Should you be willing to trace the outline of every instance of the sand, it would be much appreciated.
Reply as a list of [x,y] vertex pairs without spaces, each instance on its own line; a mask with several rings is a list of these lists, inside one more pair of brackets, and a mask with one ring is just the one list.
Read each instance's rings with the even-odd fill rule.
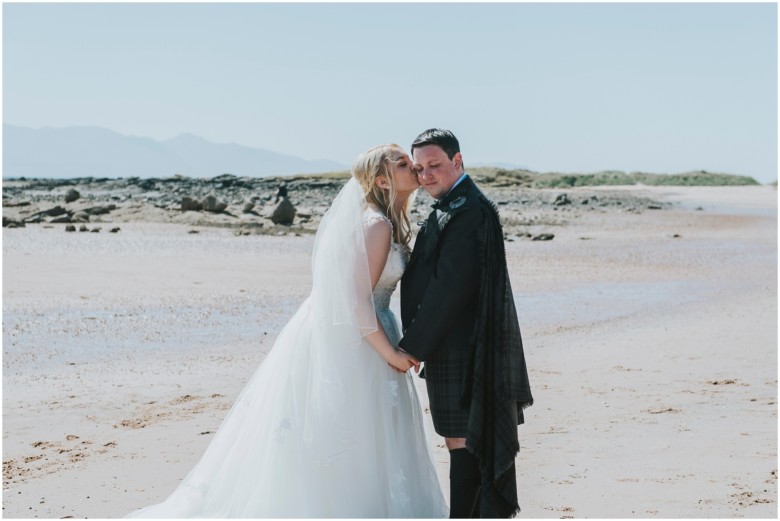
[[[547,227],[556,237],[548,242],[513,239],[506,247],[535,400],[520,431],[521,451],[516,461],[522,518],[653,517],[776,518],[777,508],[777,192],[772,186],[711,188],[633,187],[624,190],[675,204],[670,209],[640,212],[587,213],[564,225]],[[232,230],[177,224],[121,222],[121,233],[63,233],[64,224],[3,230],[3,516],[8,518],[117,517],[165,498],[197,461],[236,395],[272,346],[274,337],[309,292],[312,237],[235,236]],[[428,423],[428,437],[443,487],[447,490],[448,454]]]

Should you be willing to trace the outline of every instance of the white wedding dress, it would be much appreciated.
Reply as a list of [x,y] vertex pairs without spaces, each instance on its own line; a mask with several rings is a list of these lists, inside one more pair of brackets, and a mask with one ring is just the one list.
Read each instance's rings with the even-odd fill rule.
[[[362,336],[373,330],[377,316],[390,341],[397,346],[400,336],[397,321],[389,307],[390,299],[408,260],[402,246],[393,243],[383,272],[365,306],[350,299],[352,271],[364,268],[359,247],[336,245],[338,214],[327,233],[317,237],[313,257],[314,280],[312,293],[282,330],[273,347],[237,399],[198,464],[165,502],[133,512],[130,517],[313,518],[398,518],[448,517],[448,511],[426,442],[422,413],[411,372],[402,374],[394,372]],[[363,204],[358,222],[387,218]],[[342,191],[352,190],[353,218],[358,194],[352,180]],[[348,239],[363,245],[360,232]],[[359,277],[357,287],[366,282]]]

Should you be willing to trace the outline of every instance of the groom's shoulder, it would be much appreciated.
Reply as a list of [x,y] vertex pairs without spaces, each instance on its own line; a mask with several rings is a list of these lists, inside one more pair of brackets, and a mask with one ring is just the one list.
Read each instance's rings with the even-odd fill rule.
[[484,217],[491,218],[497,218],[497,207],[495,203],[485,195],[476,183],[472,180],[466,194],[466,206],[473,210],[478,210],[474,213],[478,213]]

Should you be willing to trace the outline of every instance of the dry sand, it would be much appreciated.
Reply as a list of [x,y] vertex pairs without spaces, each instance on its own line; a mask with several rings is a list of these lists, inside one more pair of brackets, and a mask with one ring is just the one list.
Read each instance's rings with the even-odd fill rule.
[[[675,209],[640,213],[590,213],[564,226],[551,227],[553,242],[507,241],[508,257],[535,399],[520,430],[521,448],[517,463],[522,518],[601,517],[777,517],[777,193],[775,187],[653,188],[631,187],[626,191],[675,203]],[[276,334],[309,291],[312,237],[234,236],[230,229],[202,228],[194,235],[190,225],[121,222],[120,234],[64,233],[61,225],[3,229],[3,517],[117,517],[165,498],[197,461],[236,395],[271,347]],[[428,429],[442,485],[447,489],[448,456],[440,438]]]

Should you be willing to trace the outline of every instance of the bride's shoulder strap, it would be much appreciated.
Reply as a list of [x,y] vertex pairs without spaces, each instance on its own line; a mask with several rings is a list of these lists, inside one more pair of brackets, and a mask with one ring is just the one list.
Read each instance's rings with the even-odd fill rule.
[[372,206],[368,206],[365,212],[364,212],[362,221],[364,225],[369,225],[378,222],[383,222],[390,225],[392,229],[392,221],[380,211]]

